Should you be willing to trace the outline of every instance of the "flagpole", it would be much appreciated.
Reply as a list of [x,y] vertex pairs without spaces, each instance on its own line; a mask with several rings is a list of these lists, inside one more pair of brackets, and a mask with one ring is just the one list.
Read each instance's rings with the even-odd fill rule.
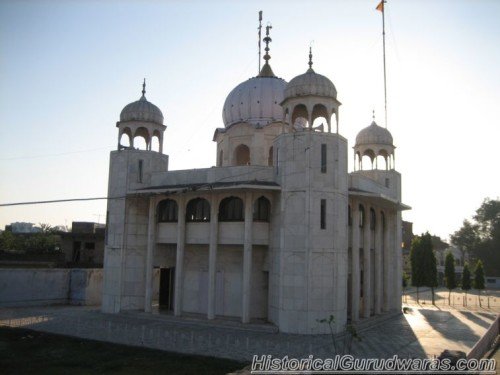
[[383,34],[382,32],[383,38],[383,59],[384,81],[384,88],[385,120],[385,127],[386,129],[388,125],[387,122],[387,89],[386,68],[386,55],[385,34],[385,6],[386,0],[382,0],[382,18]]

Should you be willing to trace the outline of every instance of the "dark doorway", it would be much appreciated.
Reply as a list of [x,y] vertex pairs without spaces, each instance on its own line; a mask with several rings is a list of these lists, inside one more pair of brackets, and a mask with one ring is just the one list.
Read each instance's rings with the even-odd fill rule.
[[175,268],[173,267],[171,268],[160,268],[160,277],[159,300],[159,308],[163,310],[173,310],[174,298],[174,288],[175,272]]

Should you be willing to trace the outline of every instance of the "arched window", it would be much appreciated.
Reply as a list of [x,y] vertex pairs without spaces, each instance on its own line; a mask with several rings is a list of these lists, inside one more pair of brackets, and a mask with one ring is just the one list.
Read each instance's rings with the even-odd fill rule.
[[229,197],[222,200],[219,206],[219,221],[223,222],[224,221],[244,221],[243,201],[239,198],[235,197]]
[[375,212],[373,208],[371,208],[370,211],[370,228],[371,230],[375,230],[376,226],[376,216]]
[[268,166],[273,166],[273,146],[271,146],[269,150],[268,159]]
[[360,204],[359,207],[359,227],[364,227],[365,219],[365,213],[364,206]]
[[186,222],[206,222],[210,221],[210,206],[209,202],[205,199],[201,198],[196,198],[189,201],[187,205],[186,212]]
[[158,218],[158,222],[178,222],[178,208],[177,203],[173,200],[167,199],[161,201],[158,205],[157,212]]
[[235,156],[236,164],[237,166],[248,165],[250,164],[250,152],[249,147],[243,144],[240,144],[235,150]]
[[268,199],[262,196],[255,201],[253,209],[253,219],[254,221],[258,221],[269,222],[270,220],[270,203]]
[[352,226],[352,220],[351,207],[352,206],[348,205],[348,226]]

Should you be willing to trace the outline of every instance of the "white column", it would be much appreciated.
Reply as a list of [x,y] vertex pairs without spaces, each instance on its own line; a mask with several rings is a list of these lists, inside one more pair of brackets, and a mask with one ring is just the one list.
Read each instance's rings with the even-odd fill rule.
[[155,226],[156,228],[155,211],[156,200],[153,196],[149,198],[149,210],[148,227],[147,248],[146,261],[145,268],[146,266],[145,287],[145,303],[144,308],[145,312],[152,312],[152,283],[153,265],[153,261],[155,245]]
[[360,309],[359,305],[360,301],[360,270],[359,255],[360,241],[359,218],[359,208],[357,202],[353,201],[351,206],[352,222],[351,259],[352,262],[351,267],[351,321],[355,322],[359,320],[359,313]]
[[394,284],[395,289],[394,296],[394,309],[401,310],[402,296],[402,250],[401,246],[402,242],[402,224],[401,211],[396,211],[394,215],[395,238],[394,255],[394,262],[395,268],[394,275],[395,279]]
[[382,277],[382,238],[382,226],[381,215],[379,209],[376,212],[375,245],[375,286],[374,290],[375,296],[375,314],[381,314],[381,309],[383,292]]
[[176,258],[175,278],[174,311],[174,316],[180,316],[182,312],[182,306],[183,276],[184,255],[185,243],[185,197],[181,196],[177,201],[178,207],[177,239]]
[[365,220],[363,228],[363,233],[364,237],[363,244],[363,317],[366,318],[370,317],[371,303],[371,233],[370,224],[371,220],[370,211],[370,206],[365,206]]
[[208,271],[208,306],[207,319],[215,319],[215,309],[216,287],[216,263],[217,253],[218,231],[218,201],[216,195],[212,194],[210,205],[210,233]]
[[386,221],[386,227],[384,233],[384,304],[383,306],[385,312],[391,310],[394,290],[393,285],[393,234],[392,236],[393,228],[393,224],[392,213],[386,211],[385,215]]
[[243,284],[242,307],[242,323],[250,323],[250,312],[251,290],[252,257],[252,236],[253,214],[253,208],[252,193],[247,191],[245,198],[245,211],[244,238],[243,261]]

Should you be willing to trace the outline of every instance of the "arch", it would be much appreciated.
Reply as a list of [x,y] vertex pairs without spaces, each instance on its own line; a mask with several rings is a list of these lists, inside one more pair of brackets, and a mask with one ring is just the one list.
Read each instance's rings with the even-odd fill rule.
[[125,148],[130,148],[132,145],[132,136],[131,132],[129,128],[126,128],[121,132],[119,142],[119,147],[120,149]]
[[266,197],[262,196],[255,200],[253,208],[253,221],[257,221],[268,222],[270,221],[270,202]]
[[273,166],[273,160],[274,150],[272,145],[269,149],[268,158],[268,166]]
[[250,149],[244,144],[239,144],[241,145],[237,146],[234,152],[234,160],[236,161],[236,165],[238,166],[245,165],[250,165]]
[[153,151],[160,152],[160,137],[156,135],[154,135],[151,140],[151,145],[150,149]]
[[223,199],[219,205],[219,222],[236,221],[244,221],[244,208],[242,199],[237,197],[232,196]]
[[[134,137],[134,146],[137,146],[138,149],[141,149],[148,150],[150,146],[150,138],[149,131],[144,127],[140,127],[135,130]],[[139,138],[138,143],[136,140]],[[144,142],[141,142],[143,138]]]
[[171,199],[166,199],[159,202],[157,206],[157,222],[178,222],[178,207],[177,202]]
[[328,115],[328,111],[326,107],[321,104],[317,104],[313,107],[311,119],[312,123],[311,127],[317,127],[323,124],[323,131],[327,131],[330,132],[330,116]]
[[363,205],[361,203],[359,206],[359,222],[358,224],[360,228],[363,228],[365,224],[365,210]]
[[309,122],[308,117],[309,119],[308,111],[306,106],[302,104],[297,104],[293,109],[291,119],[291,124],[294,128],[297,126],[304,127],[308,127]]
[[206,199],[202,198],[196,198],[189,201],[186,208],[186,222],[210,222],[210,204]]
[[375,165],[376,169],[383,170],[387,170],[388,168],[388,161],[386,156],[380,154],[376,156],[375,161]]
[[376,226],[376,217],[375,210],[372,208],[370,208],[370,228],[371,230],[375,230]]

